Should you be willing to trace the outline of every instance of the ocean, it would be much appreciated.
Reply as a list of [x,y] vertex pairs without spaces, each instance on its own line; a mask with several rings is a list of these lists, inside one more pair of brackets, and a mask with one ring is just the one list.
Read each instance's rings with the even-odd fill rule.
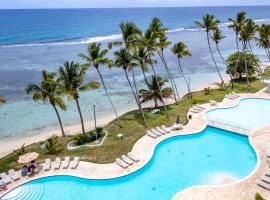
[[[168,39],[174,43],[184,40],[193,56],[183,60],[183,66],[185,73],[191,78],[191,86],[193,90],[200,88],[206,84],[216,81],[218,77],[210,57],[204,32],[194,25],[194,20],[201,20],[203,14],[208,13],[213,14],[222,22],[221,27],[226,37],[220,44],[221,51],[226,57],[236,49],[233,32],[226,27],[228,17],[234,18],[238,11],[246,11],[249,17],[253,19],[258,23],[270,23],[270,6],[255,6],[251,7],[203,7],[169,8],[89,9],[13,10],[0,10],[0,95],[5,96],[9,103],[0,106],[0,143],[16,138],[22,138],[48,131],[58,128],[57,120],[53,109],[48,105],[32,101],[30,96],[26,95],[24,89],[28,83],[40,81],[42,69],[54,71],[67,60],[71,61],[82,62],[77,55],[81,52],[85,52],[88,42],[101,42],[104,48],[109,41],[120,39],[119,23],[123,21],[131,21],[137,24],[142,30],[146,29],[153,17],[159,17],[165,26],[169,28]],[[122,111],[128,108],[135,108],[135,103],[122,71],[118,69],[108,70],[105,66],[102,70],[106,84],[118,111]],[[94,91],[82,93],[80,100],[85,120],[89,123],[93,123],[93,112],[92,107],[96,102],[98,119],[113,114],[112,110],[103,90]],[[185,85],[178,69],[176,59],[168,49],[165,55],[179,88],[181,94],[186,93]],[[68,107],[67,112],[60,112],[65,126],[79,123],[79,117],[74,102],[66,100]],[[252,46],[262,61],[267,60],[263,50],[257,48],[253,41]],[[136,77],[140,88],[145,87],[142,74],[136,69]],[[96,72],[92,68],[87,75],[87,79],[99,80]],[[157,64],[156,68],[159,75],[166,77],[162,64]],[[219,59],[218,62],[221,69],[225,75],[225,67]],[[114,50],[108,54],[111,58]],[[150,70],[148,76],[152,75]]]

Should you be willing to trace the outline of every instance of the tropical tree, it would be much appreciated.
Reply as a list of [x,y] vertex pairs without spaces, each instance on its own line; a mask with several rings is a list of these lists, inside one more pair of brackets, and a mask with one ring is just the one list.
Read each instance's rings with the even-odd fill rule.
[[238,12],[236,16],[236,19],[229,18],[228,20],[230,23],[228,27],[234,30],[235,34],[235,39],[237,47],[237,50],[240,51],[239,42],[239,35],[246,21],[246,12],[241,11],[243,12]]
[[181,66],[181,61],[180,61],[183,57],[187,56],[191,56],[191,54],[189,50],[188,51],[186,44],[182,42],[180,42],[176,43],[171,49],[173,53],[177,56],[178,64],[180,71],[185,81],[188,91],[188,97],[191,98],[192,98],[192,95],[189,82],[183,71],[182,64]]
[[58,136],[53,136],[44,141],[40,143],[42,149],[46,151],[51,154],[55,153],[57,151],[58,143]]
[[256,38],[257,42],[257,46],[258,46],[264,49],[269,60],[270,62],[270,24],[263,24],[260,26],[258,26],[257,31],[258,29],[259,36],[260,37]]
[[0,104],[2,104],[6,103],[6,99],[4,97],[0,96]]
[[[141,94],[139,96],[142,103],[150,101],[154,101],[155,107],[156,108],[158,108],[158,101],[161,101],[163,96],[164,99],[165,98],[170,98],[172,94],[172,89],[168,87],[167,87],[163,89],[162,88],[165,84],[168,80],[163,79],[160,77],[159,76],[157,77],[152,76],[151,81],[148,85],[148,89],[142,89],[138,92]],[[162,97],[159,92],[159,88],[160,88],[161,88],[162,93]],[[156,81],[157,79],[158,81],[158,82]],[[158,88],[158,84],[159,86]]]
[[61,96],[63,93],[63,91],[59,84],[59,83],[55,78],[56,74],[45,70],[43,70],[42,73],[42,80],[41,82],[37,84],[31,83],[27,85],[26,89],[25,89],[27,94],[32,94],[32,99],[35,101],[43,101],[44,103],[49,102],[50,104],[53,108],[57,116],[60,127],[61,128],[62,136],[66,136],[64,131],[62,122],[58,109],[58,107],[62,110],[66,111],[67,108],[65,103]]
[[91,66],[95,68],[98,73],[99,76],[101,81],[106,95],[116,116],[120,126],[121,126],[121,123],[115,107],[111,99],[106,86],[102,75],[100,69],[101,66],[104,66],[111,67],[111,61],[106,57],[105,57],[108,52],[108,50],[106,49],[101,50],[101,44],[99,43],[91,43],[90,45],[89,43],[87,50],[87,54],[80,53],[79,56],[86,62],[85,66],[89,67]]
[[[133,94],[135,100],[139,109],[144,126],[147,127],[147,126],[144,114],[140,103],[137,95],[133,88],[130,80],[128,75],[128,71],[132,70],[133,67],[137,65],[134,61],[134,60],[128,49],[124,48],[123,48],[113,54],[115,55],[115,66],[124,70],[126,78]],[[134,77],[134,74],[133,75]]]
[[87,91],[91,89],[95,89],[99,88],[99,83],[92,81],[90,81],[85,84],[84,81],[87,69],[88,68],[77,63],[65,61],[64,66],[59,67],[58,71],[60,75],[59,80],[63,89],[65,90],[65,92],[70,100],[75,100],[80,117],[80,118],[82,129],[83,134],[86,134],[85,131],[83,118],[79,102],[79,91]]
[[207,14],[203,16],[203,22],[197,21],[195,21],[195,25],[196,24],[202,28],[205,29],[207,37],[208,47],[213,61],[217,72],[220,78],[222,84],[224,83],[224,79],[222,77],[216,62],[213,54],[210,42],[210,31],[215,31],[218,27],[218,23],[219,25],[220,21],[216,19],[214,19],[216,18],[212,15]]

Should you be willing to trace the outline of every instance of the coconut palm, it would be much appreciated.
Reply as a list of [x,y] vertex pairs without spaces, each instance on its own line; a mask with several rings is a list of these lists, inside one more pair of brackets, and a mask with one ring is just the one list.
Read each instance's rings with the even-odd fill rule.
[[[163,79],[160,77],[159,76],[157,77],[152,76],[150,83],[148,85],[148,89],[142,89],[138,92],[141,94],[139,95],[141,102],[143,102],[154,101],[155,107],[156,108],[158,108],[158,104],[157,102],[162,100],[162,97],[165,98],[170,98],[172,94],[172,89],[167,87],[168,88],[161,89],[162,93],[162,96],[161,96],[159,92],[159,88],[162,88],[168,80]],[[159,86],[158,88],[158,84]],[[157,80],[159,81],[156,81]]]
[[6,103],[6,99],[2,96],[0,96],[0,104],[2,104]]
[[59,82],[55,80],[55,78],[56,74],[45,70],[43,70],[42,73],[42,81],[38,84],[31,83],[27,85],[26,89],[26,93],[28,94],[32,94],[32,99],[35,101],[43,101],[44,103],[49,102],[50,104],[53,108],[57,116],[60,127],[61,128],[62,136],[66,136],[64,131],[63,126],[59,112],[57,107],[61,108],[60,109],[65,111],[67,108],[65,103],[61,96],[63,93],[63,91],[59,84]]
[[264,49],[269,60],[270,62],[270,26],[269,24],[265,25],[267,24],[263,24],[260,26],[258,26],[257,31],[258,29],[259,36],[260,37],[256,38],[257,42],[257,46],[258,46]]
[[112,107],[116,117],[118,121],[120,126],[121,126],[121,123],[115,107],[112,101],[108,92],[102,75],[100,69],[101,66],[107,66],[111,67],[111,61],[107,58],[105,57],[108,52],[108,50],[106,49],[101,50],[101,44],[99,43],[91,43],[90,45],[89,43],[87,50],[87,54],[80,53],[79,56],[86,62],[85,66],[89,67],[91,66],[95,68],[98,73],[99,76],[101,81],[106,95]]
[[195,21],[195,25],[196,24],[202,28],[205,29],[206,32],[208,45],[211,56],[215,66],[217,72],[223,85],[224,81],[222,77],[216,62],[213,54],[210,42],[210,31],[213,31],[217,29],[220,22],[219,20],[215,19],[216,18],[212,15],[207,14],[203,16],[203,22],[197,21]]
[[191,97],[192,99],[192,96],[189,81],[188,83],[187,77],[186,77],[182,67],[180,59],[181,60],[183,57],[187,56],[191,56],[191,54],[189,50],[188,51],[186,44],[182,42],[179,42],[177,43],[173,46],[171,50],[173,54],[174,53],[177,56],[178,64],[181,74],[182,74],[186,84],[188,91],[188,97]]
[[86,73],[87,69],[88,68],[77,63],[65,61],[64,66],[59,67],[58,71],[60,75],[59,80],[65,92],[70,100],[75,100],[80,117],[81,125],[82,127],[82,131],[85,136],[85,131],[83,118],[79,102],[79,91],[87,91],[91,89],[95,89],[99,88],[99,84],[97,82],[91,81],[90,81],[85,84],[84,85],[84,80]]
[[234,30],[235,34],[236,46],[237,44],[237,50],[240,51],[239,44],[239,36],[240,32],[244,25],[246,21],[246,12],[241,11],[243,12],[238,12],[236,16],[236,19],[229,18],[228,20],[230,23],[228,27]]
[[[132,68],[137,65],[134,61],[133,58],[128,49],[124,48],[123,48],[113,54],[115,55],[115,66],[124,70],[126,78],[131,89],[135,100],[139,109],[144,126],[147,127],[147,126],[144,114],[140,103],[137,95],[133,88],[130,80],[128,75],[128,71],[131,71]],[[135,75],[133,74],[132,74],[133,76]]]

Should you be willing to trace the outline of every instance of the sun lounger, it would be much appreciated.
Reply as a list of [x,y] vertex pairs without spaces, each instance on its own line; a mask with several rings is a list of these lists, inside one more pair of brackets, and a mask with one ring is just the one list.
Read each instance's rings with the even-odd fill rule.
[[164,125],[162,125],[161,128],[162,129],[168,133],[172,130]]
[[201,112],[200,111],[192,109],[189,109],[189,112],[197,114]]
[[62,170],[63,169],[67,169],[69,165],[70,161],[70,157],[66,156],[63,161],[61,161]]
[[44,172],[45,171],[49,171],[51,166],[51,163],[50,159],[46,159],[44,164],[43,167]]
[[207,108],[199,104],[197,104],[196,107],[202,110],[205,110]]
[[226,97],[225,98],[232,100],[236,99],[238,97],[233,96],[229,94],[224,96]]
[[156,135],[158,136],[162,136],[163,135],[154,129],[151,129],[151,132]]
[[159,137],[158,136],[154,134],[150,131],[146,131],[146,134],[150,137],[155,138]]
[[204,110],[196,106],[193,106],[191,109],[201,112],[200,111]]
[[129,152],[127,155],[127,157],[128,157],[132,160],[136,162],[139,162],[139,159]]
[[262,188],[266,190],[270,191],[270,184],[268,184],[262,181],[258,181],[260,182],[257,182],[257,185]]
[[121,167],[125,169],[128,168],[129,165],[119,158],[116,159],[116,164],[117,164]]
[[183,125],[181,124],[175,124],[172,126],[172,130],[182,130],[183,129]]
[[54,170],[59,169],[60,169],[61,160],[60,157],[57,157],[53,163],[53,168]]
[[167,132],[163,130],[159,127],[157,127],[154,129],[164,135],[164,134],[168,133]]
[[16,181],[20,179],[20,177],[18,173],[19,172],[15,172],[14,169],[9,170],[9,174],[8,172],[9,176],[13,179],[12,180]]
[[122,154],[121,159],[129,165],[133,165],[134,161],[133,163],[133,160],[132,160],[125,155],[123,155]]
[[217,101],[211,100],[209,100],[210,105],[212,106],[216,106],[217,105]]
[[80,158],[78,157],[74,157],[74,158],[70,163],[70,168],[73,169],[77,168],[78,164],[79,164]]
[[270,177],[266,176],[264,176],[261,180],[266,183],[269,184],[270,184]]
[[3,181],[4,181],[5,184],[8,184],[12,182],[10,177],[4,172],[0,174],[0,176],[1,176]]
[[232,92],[231,95],[237,97],[239,97],[239,95],[234,92]]

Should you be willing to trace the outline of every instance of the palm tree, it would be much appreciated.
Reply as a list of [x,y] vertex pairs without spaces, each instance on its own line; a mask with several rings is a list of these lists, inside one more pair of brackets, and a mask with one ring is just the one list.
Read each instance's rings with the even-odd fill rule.
[[106,95],[112,107],[119,124],[121,127],[121,123],[115,107],[112,101],[108,92],[102,75],[100,71],[100,66],[106,66],[104,65],[111,67],[111,61],[107,58],[105,57],[108,52],[108,50],[106,49],[101,50],[101,44],[99,43],[91,43],[90,45],[89,43],[87,50],[87,54],[80,53],[79,55],[82,59],[86,61],[86,62],[85,66],[89,67],[92,66],[96,69],[100,78]]
[[55,80],[55,78],[56,74],[43,70],[42,73],[42,81],[38,84],[31,83],[27,85],[26,89],[26,93],[28,94],[32,94],[33,96],[32,97],[34,101],[43,101],[44,103],[49,102],[50,104],[53,108],[56,113],[62,133],[63,138],[65,135],[60,115],[58,110],[57,107],[61,108],[60,109],[65,111],[67,108],[65,103],[61,96],[63,93],[63,91],[60,86],[58,81]]
[[59,67],[58,71],[60,75],[59,80],[67,95],[69,99],[74,100],[75,100],[80,117],[83,135],[87,134],[85,132],[84,123],[83,119],[79,102],[79,91],[87,91],[91,89],[97,89],[99,86],[98,82],[90,81],[88,83],[84,84],[84,80],[86,73],[87,69],[88,68],[77,63],[65,61],[64,66]]
[[6,103],[6,99],[2,96],[0,96],[0,104],[2,104]]
[[120,26],[122,38],[124,44],[127,49],[131,49],[135,47],[135,43],[138,42],[138,37],[142,34],[141,31],[134,23],[130,22],[123,22],[119,24],[121,25]]
[[[165,98],[170,98],[172,94],[172,89],[167,87],[161,90],[162,92],[162,96],[161,96],[159,92],[159,88],[162,88],[168,80],[163,79],[160,77],[159,76],[157,77],[152,76],[151,81],[148,86],[148,90],[146,89],[142,89],[139,91],[140,95],[139,96],[142,103],[146,102],[151,101],[153,100],[155,104],[155,108],[158,108],[158,104],[157,102],[162,100],[162,97]],[[157,79],[158,81],[158,82],[156,81]],[[159,86],[158,88],[158,84]]]
[[259,26],[257,30],[258,30],[259,36],[260,37],[256,38],[257,42],[257,46],[258,46],[264,49],[269,60],[270,62],[270,26],[269,24],[265,25],[267,24],[261,24],[263,25]]
[[177,43],[173,46],[171,50],[177,57],[178,63],[180,70],[181,74],[182,74],[186,84],[188,91],[188,98],[192,98],[191,89],[190,90],[190,85],[186,77],[184,72],[183,71],[182,66],[180,61],[183,57],[187,56],[191,56],[191,54],[189,50],[188,50],[186,45],[183,42],[179,42]]
[[230,24],[228,27],[234,30],[235,34],[235,38],[237,47],[237,50],[240,51],[239,44],[239,36],[240,32],[244,25],[246,21],[246,12],[245,12],[241,11],[243,12],[238,12],[236,16],[236,19],[235,20],[231,18],[230,18],[227,20],[231,23]]
[[[147,127],[147,126],[144,114],[140,103],[137,95],[133,88],[128,75],[128,71],[130,71],[135,65],[136,67],[136,63],[133,62],[133,58],[128,49],[124,48],[123,48],[113,54],[115,55],[115,66],[124,70],[126,78],[131,89],[136,102],[140,112],[141,116],[142,119],[145,127]],[[135,75],[133,74],[132,74],[133,76]]]
[[211,15],[207,14],[203,16],[203,22],[197,21],[195,21],[195,25],[196,24],[202,28],[205,29],[207,36],[207,40],[210,53],[215,66],[218,74],[221,80],[221,82],[223,85],[224,81],[222,77],[216,62],[211,48],[210,41],[210,31],[213,31],[217,29],[220,22],[218,19],[217,21],[213,15]]

